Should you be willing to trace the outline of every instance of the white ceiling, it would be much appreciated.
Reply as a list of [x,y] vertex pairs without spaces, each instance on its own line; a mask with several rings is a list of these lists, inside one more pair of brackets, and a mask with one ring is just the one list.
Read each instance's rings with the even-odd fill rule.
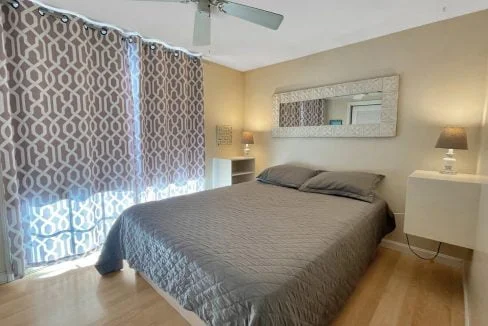
[[207,47],[192,47],[193,22],[196,5],[192,3],[188,4],[123,0],[40,0],[45,4],[79,13],[95,20],[115,25],[122,28],[138,32],[147,37],[160,39],[170,44],[203,53],[205,59],[239,70],[244,71],[285,61],[345,45],[361,41],[488,8],[488,0],[292,0],[234,0],[237,2],[283,14],[285,18],[279,30],[273,31],[215,11],[212,17],[212,45]]

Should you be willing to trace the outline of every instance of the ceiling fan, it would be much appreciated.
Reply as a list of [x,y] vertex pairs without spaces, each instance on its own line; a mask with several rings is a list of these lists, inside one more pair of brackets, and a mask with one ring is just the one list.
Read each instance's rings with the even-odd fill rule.
[[211,15],[211,8],[215,6],[219,11],[242,19],[274,30],[278,29],[283,19],[283,15],[225,0],[137,0],[140,1],[167,2],[192,3],[197,3],[197,8],[195,16],[193,39],[193,45],[200,46],[209,45],[211,37],[210,19]]

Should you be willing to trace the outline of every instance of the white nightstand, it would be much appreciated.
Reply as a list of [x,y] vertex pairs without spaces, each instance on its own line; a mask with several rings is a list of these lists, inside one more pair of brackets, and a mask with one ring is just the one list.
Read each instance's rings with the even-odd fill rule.
[[450,175],[442,174],[436,171],[422,171],[418,170],[409,176],[407,184],[406,206],[404,228],[405,233],[459,246],[473,249],[475,245],[476,230],[479,214],[482,183],[487,181],[485,177],[477,175],[464,174]]
[[213,158],[213,188],[223,187],[254,180],[255,176],[255,158],[246,156],[242,157],[220,158]]

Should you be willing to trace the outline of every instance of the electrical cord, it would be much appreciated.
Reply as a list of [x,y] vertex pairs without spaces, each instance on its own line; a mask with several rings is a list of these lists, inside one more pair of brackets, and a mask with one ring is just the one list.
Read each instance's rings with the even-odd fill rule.
[[436,253],[431,257],[424,257],[415,252],[411,247],[409,239],[408,234],[405,233],[406,238],[408,246],[408,247],[413,254],[417,257],[424,260],[428,260],[432,261],[435,260],[438,256],[439,255],[442,243],[443,242],[439,242]]

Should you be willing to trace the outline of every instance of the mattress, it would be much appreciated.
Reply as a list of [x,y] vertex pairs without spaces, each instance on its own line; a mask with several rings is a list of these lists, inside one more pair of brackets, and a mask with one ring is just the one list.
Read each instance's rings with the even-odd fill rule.
[[377,199],[372,203],[336,196],[306,193],[293,189],[253,181],[229,187],[134,206],[128,209],[119,217],[110,231],[96,267],[102,275],[122,269],[124,258],[132,268],[143,273],[155,284],[176,299],[182,307],[193,312],[209,325],[322,325],[330,323],[336,316],[370,262],[381,239],[394,228],[394,220],[384,200]]

